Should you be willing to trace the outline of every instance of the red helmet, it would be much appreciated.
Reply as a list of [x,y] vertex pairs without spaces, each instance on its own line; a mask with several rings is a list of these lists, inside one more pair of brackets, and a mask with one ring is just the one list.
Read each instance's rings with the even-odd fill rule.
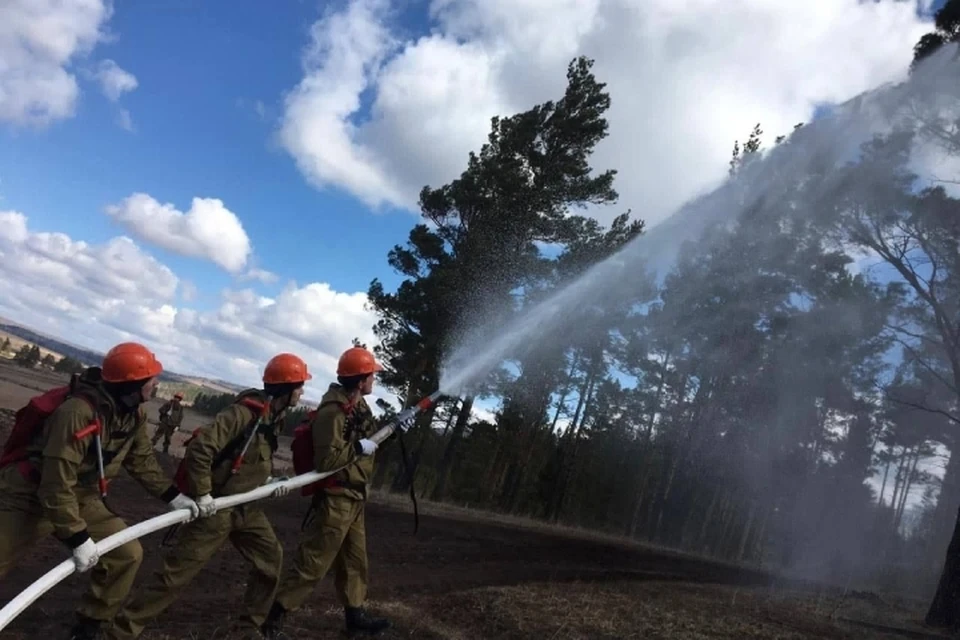
[[101,368],[103,381],[117,383],[145,380],[158,376],[163,370],[161,363],[157,360],[154,354],[141,344],[133,342],[117,344],[105,356]]
[[337,376],[346,378],[371,374],[383,370],[383,368],[376,360],[373,354],[368,350],[362,347],[352,347],[343,353],[339,360],[337,372]]
[[266,365],[263,376],[263,382],[267,384],[279,384],[302,383],[313,378],[308,371],[307,364],[296,355],[288,353],[282,353],[273,357]]

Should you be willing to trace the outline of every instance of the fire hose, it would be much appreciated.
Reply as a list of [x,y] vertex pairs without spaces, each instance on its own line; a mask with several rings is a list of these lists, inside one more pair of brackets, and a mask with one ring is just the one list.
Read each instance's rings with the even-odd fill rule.
[[[70,558],[62,562],[35,581],[0,610],[0,631],[6,628],[10,622],[45,593],[74,573],[76,566],[74,560]],[[101,557],[116,548],[150,534],[191,520],[190,509],[183,508],[154,517],[127,528],[97,542],[97,550]],[[244,493],[220,497],[214,500],[218,511],[269,497],[282,485],[292,490],[308,485],[337,473],[348,465],[331,471],[303,473],[284,481],[267,484]],[[372,435],[370,439],[379,445],[393,434],[399,425],[432,406],[442,394],[438,391],[399,413],[395,419]]]

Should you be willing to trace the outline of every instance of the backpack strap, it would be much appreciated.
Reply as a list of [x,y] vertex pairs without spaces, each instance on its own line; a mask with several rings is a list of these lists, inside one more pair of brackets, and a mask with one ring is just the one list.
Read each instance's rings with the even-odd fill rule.
[[92,410],[93,414],[93,420],[88,426],[75,434],[75,439],[79,440],[91,435],[95,434],[99,435],[102,425],[102,417],[99,409],[100,399],[78,389],[79,374],[73,373],[69,382],[67,399],[75,397],[84,400]]
[[332,405],[336,405],[340,407],[343,411],[349,415],[354,411],[356,407],[355,403],[348,402],[344,402],[337,400],[329,400],[320,403],[317,408],[314,412],[318,411],[322,408],[326,406]]
[[[88,426],[74,434],[74,438],[78,441],[91,435],[94,439],[94,444],[97,462],[98,488],[102,499],[107,498],[107,488],[109,483],[105,475],[105,462],[102,444],[102,436],[104,428],[104,421],[99,408],[100,399],[78,390],[79,374],[72,374],[69,386],[68,398],[76,397],[85,401],[93,411],[93,421]],[[138,410],[138,418],[143,410],[141,406]]]
[[344,402],[337,400],[330,400],[321,403],[317,408],[316,412],[327,405],[338,405],[347,418],[347,422],[344,435],[346,439],[350,439],[353,433],[357,431],[356,426],[353,421],[356,415],[357,403],[349,402]]
[[254,399],[248,396],[238,399],[234,404],[240,404],[252,410],[255,415],[261,415],[265,407],[269,405],[269,402],[263,402]]
[[239,470],[248,447],[257,433],[262,420],[267,414],[270,408],[271,398],[269,397],[263,402],[247,397],[242,398],[234,404],[241,404],[253,412],[254,417],[246,427],[243,432],[230,441],[215,459],[214,466],[218,465],[235,454],[231,473],[236,474]]
[[72,394],[67,398],[75,397],[83,400],[89,405],[93,412],[93,421],[87,426],[74,434],[75,440],[81,440],[91,435],[97,436],[99,444],[99,437],[102,431],[102,419],[95,400],[93,400],[84,394]]

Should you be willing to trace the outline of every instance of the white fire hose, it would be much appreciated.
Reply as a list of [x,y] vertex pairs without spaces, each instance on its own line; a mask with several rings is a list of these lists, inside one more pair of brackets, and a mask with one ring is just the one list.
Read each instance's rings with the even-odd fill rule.
[[[76,567],[74,560],[70,558],[62,562],[33,583],[0,610],[0,630],[4,629],[15,618],[40,597],[74,572]],[[100,556],[134,540],[177,524],[188,522],[191,518],[191,510],[184,508],[157,516],[127,528],[98,542],[96,546]],[[292,490],[311,484],[338,472],[346,466],[327,472],[308,472],[281,482],[273,482],[244,493],[220,497],[214,500],[218,510],[226,509],[271,496],[279,487],[285,486]],[[440,393],[436,393],[400,413],[394,421],[379,430],[369,438],[379,445],[391,435],[400,423],[412,417],[432,404]]]
[[[74,559],[68,558],[39,578],[0,610],[0,631],[14,619],[41,596],[73,573],[76,567]],[[189,509],[183,508],[157,516],[129,527],[98,542],[96,546],[101,557],[107,553],[123,545],[176,524],[188,522],[192,517]],[[293,490],[335,474],[338,470],[329,472],[311,472],[299,475],[282,482],[277,482],[261,486],[248,492],[218,498],[214,501],[219,510],[236,506],[268,497],[281,486],[286,486]]]

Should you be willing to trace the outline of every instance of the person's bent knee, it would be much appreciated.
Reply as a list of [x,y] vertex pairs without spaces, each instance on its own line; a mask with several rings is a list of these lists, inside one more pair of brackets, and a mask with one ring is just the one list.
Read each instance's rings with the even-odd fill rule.
[[108,557],[114,561],[126,565],[139,566],[143,560],[143,550],[142,546],[138,540],[134,540],[115,549],[104,555],[104,557]]

